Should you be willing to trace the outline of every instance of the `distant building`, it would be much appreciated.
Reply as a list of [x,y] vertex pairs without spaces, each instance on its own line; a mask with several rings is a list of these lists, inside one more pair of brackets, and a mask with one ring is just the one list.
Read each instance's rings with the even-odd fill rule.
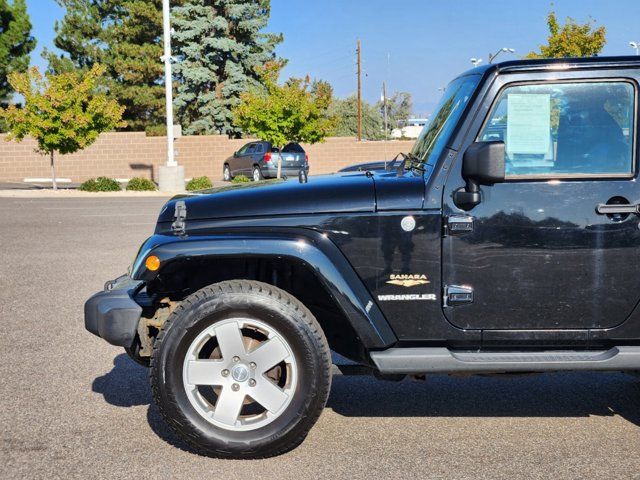
[[418,138],[424,126],[428,123],[429,119],[427,118],[410,118],[404,122],[396,128],[392,130],[391,137],[396,139],[401,138]]

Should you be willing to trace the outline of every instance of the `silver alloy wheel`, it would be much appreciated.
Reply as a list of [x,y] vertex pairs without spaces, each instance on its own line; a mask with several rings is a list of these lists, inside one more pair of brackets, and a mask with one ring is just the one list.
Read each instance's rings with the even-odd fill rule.
[[261,178],[260,171],[258,167],[254,167],[253,172],[253,180],[256,182],[261,180]]
[[231,179],[230,171],[228,166],[225,165],[224,169],[223,167],[223,177],[224,181],[230,181]]
[[[297,365],[292,350],[282,335],[269,325],[255,319],[234,318],[215,323],[201,332],[188,349],[183,366],[183,384],[190,403],[205,420],[223,429],[234,431],[254,430],[272,422],[284,412],[292,399],[297,385]],[[218,345],[208,357],[202,359],[202,353],[212,341]],[[206,392],[208,386],[215,392],[214,403]],[[249,412],[242,413],[247,408]]]

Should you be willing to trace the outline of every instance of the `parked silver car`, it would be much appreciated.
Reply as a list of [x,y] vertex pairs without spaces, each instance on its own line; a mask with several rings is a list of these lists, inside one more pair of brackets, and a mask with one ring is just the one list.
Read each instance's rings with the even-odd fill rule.
[[223,177],[224,181],[231,181],[236,175],[245,175],[256,181],[266,178],[277,178],[278,159],[282,159],[281,172],[282,176],[298,176],[301,170],[308,174],[309,169],[308,156],[298,143],[288,143],[281,151],[269,142],[263,141],[255,141],[246,144],[226,160],[223,166]]

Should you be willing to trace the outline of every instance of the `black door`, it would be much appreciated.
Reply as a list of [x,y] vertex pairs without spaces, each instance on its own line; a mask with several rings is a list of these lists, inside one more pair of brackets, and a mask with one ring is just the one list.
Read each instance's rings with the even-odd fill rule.
[[637,95],[634,82],[600,79],[557,83],[517,84],[502,90],[476,141],[504,140],[506,148],[506,182],[482,187],[482,202],[467,213],[457,210],[449,199],[450,210],[445,209],[449,221],[473,220],[473,232],[448,235],[443,238],[443,285],[469,287],[473,292],[473,301],[443,308],[448,320],[460,328],[483,329],[575,329],[612,327],[623,323],[640,299],[640,223],[635,213],[598,213],[599,204],[640,204],[640,190],[635,179],[635,104]]

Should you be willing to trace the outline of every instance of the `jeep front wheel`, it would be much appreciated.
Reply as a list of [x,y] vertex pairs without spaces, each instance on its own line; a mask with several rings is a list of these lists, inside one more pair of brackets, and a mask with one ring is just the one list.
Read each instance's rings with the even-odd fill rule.
[[195,449],[207,455],[237,458],[252,458],[276,455],[292,449],[302,441],[319,416],[326,402],[330,387],[331,361],[329,347],[319,324],[304,305],[284,291],[267,284],[251,281],[229,281],[206,287],[185,299],[169,317],[156,341],[151,362],[151,378],[153,395],[162,415],[175,431]]

